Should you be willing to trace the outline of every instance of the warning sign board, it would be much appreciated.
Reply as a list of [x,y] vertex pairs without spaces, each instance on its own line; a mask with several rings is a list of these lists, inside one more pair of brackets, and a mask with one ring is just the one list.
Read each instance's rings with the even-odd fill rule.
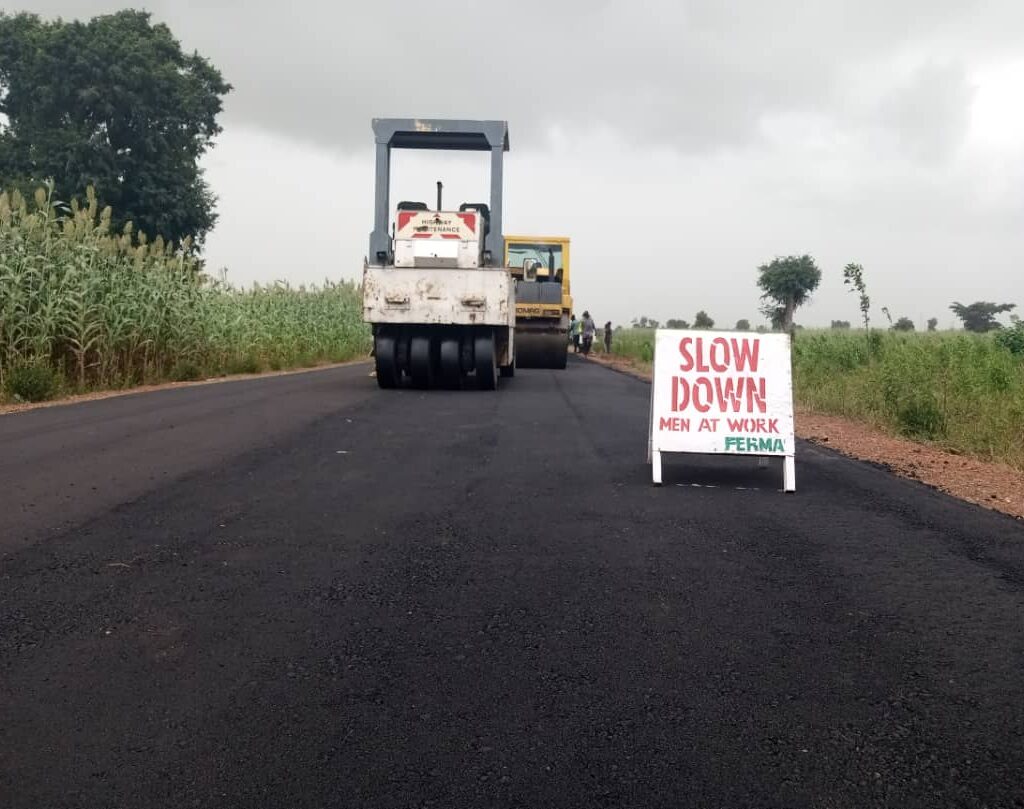
[[651,407],[649,454],[655,483],[661,483],[661,452],[771,456],[784,457],[784,490],[795,491],[794,454],[795,450],[790,335],[681,330],[657,330],[655,344]]
[[478,239],[477,228],[477,214],[473,212],[440,212],[418,211],[398,211],[396,239],[459,239],[465,241],[473,241]]

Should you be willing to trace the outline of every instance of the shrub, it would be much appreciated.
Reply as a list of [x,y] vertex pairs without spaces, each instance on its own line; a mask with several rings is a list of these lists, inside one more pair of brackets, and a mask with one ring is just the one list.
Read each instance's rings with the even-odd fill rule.
[[59,386],[56,372],[47,365],[39,363],[17,365],[9,371],[5,383],[6,394],[15,400],[27,402],[38,402],[48,400],[54,396]]
[[1000,330],[995,333],[995,338],[996,343],[1011,353],[1017,356],[1024,357],[1024,321],[1018,320],[1011,327]]
[[200,367],[193,362],[185,361],[180,361],[175,364],[170,373],[170,378],[174,381],[192,381],[200,379],[202,375]]

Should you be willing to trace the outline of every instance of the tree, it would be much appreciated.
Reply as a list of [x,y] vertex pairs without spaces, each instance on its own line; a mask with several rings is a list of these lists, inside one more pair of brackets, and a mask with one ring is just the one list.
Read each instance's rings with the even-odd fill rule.
[[839,320],[831,320],[831,328],[839,330],[848,330],[851,328],[851,324],[849,321]]
[[864,322],[865,330],[869,328],[870,299],[866,292],[866,286],[863,277],[863,267],[855,263],[848,263],[844,269],[844,284],[852,287],[851,291],[855,291],[859,293],[860,299],[859,304]]
[[643,316],[642,317],[633,319],[632,324],[632,328],[647,329],[657,329],[660,325],[659,321]]
[[668,329],[675,329],[686,330],[691,328],[690,324],[688,321],[680,319],[670,319],[666,321],[665,327]]
[[938,323],[938,319],[933,317],[928,319],[927,324],[927,331],[931,332],[935,332],[937,328]]
[[772,318],[773,324],[786,331],[792,331],[794,313],[797,308],[807,302],[821,281],[821,272],[810,255],[778,257],[771,262],[760,266],[758,284],[762,291],[762,299],[766,302],[762,309],[763,314]]
[[714,321],[703,309],[695,315],[695,319],[693,325],[694,329],[712,329],[714,326]]
[[7,117],[7,126],[0,129],[0,183],[31,188],[53,178],[60,198],[67,199],[95,185],[101,207],[111,205],[119,217],[112,225],[119,230],[130,220],[136,230],[179,243],[188,235],[200,244],[216,221],[215,200],[197,163],[221,129],[216,120],[230,87],[208,61],[197,54],[186,55],[166,25],[150,23],[150,13],[128,10],[82,22],[42,21],[36,14],[0,15],[0,118]]
[[1002,327],[995,319],[997,315],[1011,311],[1016,308],[1016,304],[1005,303],[1001,304],[980,301],[967,305],[957,302],[953,303],[950,308],[962,322],[966,331],[977,332],[988,332]]
[[915,330],[915,326],[912,320],[907,317],[900,317],[892,327],[893,330],[907,332]]
[[736,322],[735,330],[740,331],[748,331],[752,328],[749,320],[745,319],[741,319]]
[[886,317],[891,327],[893,326],[893,322],[890,311],[887,307],[883,306],[881,310]]

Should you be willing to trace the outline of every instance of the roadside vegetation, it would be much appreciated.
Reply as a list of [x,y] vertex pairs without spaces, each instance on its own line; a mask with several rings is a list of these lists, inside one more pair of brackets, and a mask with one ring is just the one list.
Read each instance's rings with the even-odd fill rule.
[[[933,442],[948,450],[1005,462],[1024,471],[1024,322],[1011,313],[1009,325],[997,319],[1016,310],[1016,304],[981,301],[966,304],[954,301],[949,308],[962,324],[964,331],[937,331],[938,318],[929,318],[922,332],[908,316],[894,318],[886,306],[880,307],[889,327],[881,329],[871,326],[871,303],[862,264],[849,263],[842,269],[843,284],[856,294],[863,330],[852,330],[850,320],[832,320],[830,329],[806,329],[793,322],[795,311],[809,302],[822,277],[812,256],[779,257],[757,268],[763,314],[772,326],[760,325],[755,331],[782,330],[792,333],[794,392],[797,405],[819,413],[850,418],[908,438]],[[633,319],[632,328],[620,328],[613,334],[612,353],[649,374],[654,355],[654,329],[714,328],[714,320],[701,310],[693,320],[669,319],[663,324],[647,316]],[[750,330],[750,321],[737,321],[736,331]]]
[[[794,396],[798,405],[818,412],[848,417],[911,438],[932,441],[945,448],[1011,464],[1024,470],[1024,322],[1017,322],[1010,327],[991,333],[951,332],[855,331],[847,329],[798,330],[793,341]],[[613,354],[630,360],[641,370],[649,371],[653,356],[654,330],[633,328],[617,330],[613,338]]]
[[18,192],[0,194],[0,391],[7,400],[36,401],[67,393],[307,366],[355,358],[369,352],[369,336],[361,320],[360,289],[349,283],[297,289],[281,284],[242,290],[204,275],[187,239],[175,249],[158,237],[151,242],[128,223],[118,234],[111,231],[111,208],[101,209],[91,189],[83,206],[55,204],[51,187],[27,201]]

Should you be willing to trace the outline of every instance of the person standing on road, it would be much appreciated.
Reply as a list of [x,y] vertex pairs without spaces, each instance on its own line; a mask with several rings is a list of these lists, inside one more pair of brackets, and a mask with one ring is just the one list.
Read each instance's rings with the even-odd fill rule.
[[604,326],[604,342],[605,352],[611,354],[612,329],[612,324],[609,320]]
[[583,354],[585,356],[589,355],[590,350],[596,331],[596,325],[592,317],[590,316],[589,311],[585,311],[583,315],[582,326]]
[[575,314],[573,313],[571,317],[570,330],[570,335],[571,341],[574,347],[574,353],[579,353],[580,345],[580,338],[581,322],[577,319]]

